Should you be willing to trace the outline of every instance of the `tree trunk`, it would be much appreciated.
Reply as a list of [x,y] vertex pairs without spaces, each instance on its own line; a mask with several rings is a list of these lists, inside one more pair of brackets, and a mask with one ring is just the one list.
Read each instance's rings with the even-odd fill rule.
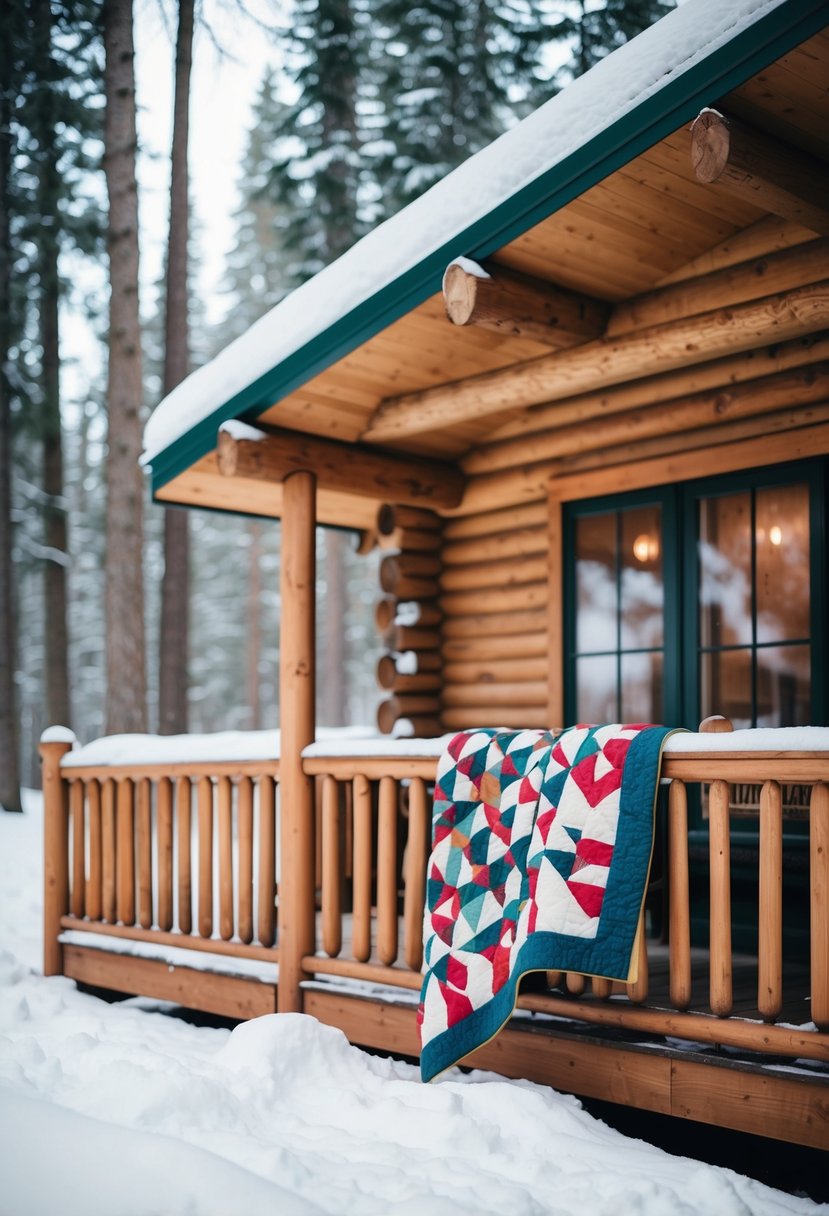
[[146,731],[146,689],[143,582],[143,477],[140,469],[142,381],[138,289],[138,218],[135,168],[136,144],[135,82],[131,0],[106,0],[103,7],[105,55],[105,170],[109,201],[108,247],[111,289],[109,335],[107,500],[105,598],[107,705],[107,733]]
[[[166,396],[189,372],[188,297],[188,173],[189,96],[193,32],[193,0],[179,0],[179,21],[176,47],[174,108],[171,165],[170,218],[166,280],[164,391]],[[187,512],[167,509],[165,515],[165,563],[161,596],[159,703],[159,731],[164,734],[184,733],[187,729],[188,715],[189,517]]]
[[63,460],[59,376],[59,347],[58,202],[61,190],[56,133],[58,99],[52,86],[51,53],[52,17],[50,0],[38,0],[33,28],[36,41],[36,59],[44,73],[41,85],[43,96],[38,110],[40,159],[38,190],[38,210],[42,221],[39,240],[39,319],[42,354],[41,375],[42,399],[42,476],[45,499],[44,516],[44,538],[47,554],[44,575],[44,624],[45,710],[48,723],[71,726],[68,663],[67,600],[67,516],[64,498]]
[[326,583],[324,632],[325,642],[325,657],[322,694],[323,721],[329,726],[345,725],[347,707],[345,666],[346,658],[345,618],[346,614],[345,557],[346,533],[327,528],[325,535],[325,573]]
[[12,342],[11,299],[11,257],[8,198],[12,139],[10,121],[13,96],[10,39],[0,39],[0,808],[12,811],[21,811],[15,674],[17,646],[12,570],[13,532],[11,510],[12,441],[11,406],[7,370]]
[[247,626],[246,637],[247,659],[247,699],[250,715],[250,730],[262,730],[261,684],[259,670],[262,647],[262,611],[261,600],[262,590],[261,567],[262,545],[262,524],[258,521],[252,521],[249,526],[250,547],[249,552],[249,577],[247,601]]

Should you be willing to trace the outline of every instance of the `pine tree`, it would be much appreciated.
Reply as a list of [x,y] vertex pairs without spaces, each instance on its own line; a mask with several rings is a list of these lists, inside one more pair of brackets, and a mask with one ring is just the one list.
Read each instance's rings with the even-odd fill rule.
[[550,28],[550,37],[569,41],[573,47],[572,57],[557,73],[556,82],[562,85],[571,79],[584,73],[600,60],[664,16],[675,6],[672,0],[603,0],[597,5],[589,5],[587,0],[574,0],[573,11],[560,17]]
[[469,156],[493,140],[540,99],[546,73],[541,60],[547,32],[540,5],[529,0],[506,4],[499,0],[426,0],[414,6],[402,0],[380,0],[375,11],[385,42],[380,71],[375,80],[383,111],[381,155],[378,166],[385,214],[394,212],[430,187]]
[[271,134],[274,159],[270,175],[271,197],[279,212],[280,242],[286,253],[286,286],[295,287],[341,255],[367,230],[371,215],[362,204],[369,184],[361,154],[358,115],[358,94],[369,41],[367,14],[358,0],[295,0],[293,19],[294,82],[299,92],[295,103],[284,108]]
[[[171,164],[170,216],[165,297],[165,346],[163,390],[166,396],[189,372],[188,261],[188,171],[189,103],[194,17],[194,0],[179,0],[178,11],[179,16],[175,58],[174,111]],[[190,557],[188,512],[166,509],[164,530],[164,571],[161,593],[161,617],[159,655],[159,731],[165,734],[186,733],[188,718],[188,664]]]

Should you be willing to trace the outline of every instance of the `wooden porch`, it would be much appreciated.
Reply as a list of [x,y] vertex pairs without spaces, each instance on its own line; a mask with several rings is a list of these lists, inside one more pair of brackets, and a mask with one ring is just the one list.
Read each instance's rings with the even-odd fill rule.
[[[413,1057],[419,1050],[415,1016],[422,958],[422,928],[434,756],[390,755],[391,741],[366,756],[308,756],[300,766],[312,796],[308,811],[286,797],[283,762],[73,766],[65,743],[44,743],[46,905],[45,969],[94,986],[151,996],[241,1019],[286,1009],[306,1012],[341,1028],[353,1042]],[[829,756],[825,753],[705,752],[666,757],[667,944],[645,936],[639,982],[630,986],[551,973],[526,980],[514,1016],[500,1036],[468,1058],[471,1065],[544,1082],[566,1091],[829,1149]],[[732,953],[729,803],[734,786],[748,782],[762,786],[758,900],[759,948],[756,958]],[[783,952],[782,876],[785,865],[781,786],[793,782],[809,787],[810,964],[802,966]],[[710,826],[710,938],[706,950],[691,946],[687,803],[707,785]],[[308,870],[297,864],[296,840],[307,849]]]

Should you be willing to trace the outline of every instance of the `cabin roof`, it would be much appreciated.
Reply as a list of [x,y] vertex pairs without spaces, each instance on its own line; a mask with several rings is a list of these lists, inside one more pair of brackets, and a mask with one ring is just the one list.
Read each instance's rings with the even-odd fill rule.
[[[459,256],[522,273],[612,306],[682,277],[693,263],[769,218],[764,210],[696,182],[688,170],[687,125],[704,106],[717,105],[823,160],[829,159],[826,92],[820,76],[827,43],[824,0],[791,0],[757,5],[756,0],[691,0],[612,54],[295,291],[208,364],[191,375],[158,406],[145,428],[145,463],[151,466],[154,494],[159,500],[278,516],[279,496],[254,487],[240,497],[240,483],[219,475],[215,452],[220,424],[235,418],[354,443],[367,433],[383,401],[547,355],[550,348],[528,337],[448,325],[440,292],[445,266]],[[493,418],[471,419],[378,440],[384,448],[456,460],[492,429]],[[320,520],[367,526],[374,504],[334,493],[321,503]],[[746,257],[796,243],[812,234],[777,219],[763,231],[764,248],[746,243]]]

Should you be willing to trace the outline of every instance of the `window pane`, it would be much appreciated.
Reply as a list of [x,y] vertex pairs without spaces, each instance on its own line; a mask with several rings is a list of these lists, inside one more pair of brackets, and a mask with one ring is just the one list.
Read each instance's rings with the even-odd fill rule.
[[752,697],[751,648],[702,654],[700,658],[700,676],[701,680],[700,699],[702,718],[715,714],[721,714],[729,718],[735,728],[751,727],[752,723]]
[[757,650],[757,726],[767,726],[771,727],[808,725],[810,720],[810,646],[780,646]]
[[756,528],[757,637],[759,643],[810,637],[809,503],[808,485],[799,485],[766,488],[757,491],[755,512]]
[[617,721],[617,676],[615,656],[596,656],[578,659],[576,665],[577,697],[576,717],[579,722],[597,724]]
[[700,634],[702,646],[748,644],[752,642],[751,617],[751,517],[750,494],[745,493],[701,500],[700,505],[700,529],[699,550],[700,572]]
[[622,705],[621,719],[629,723],[663,722],[663,656],[661,652],[648,654],[624,654],[621,661]]
[[576,523],[576,586],[577,594],[576,649],[579,653],[615,650],[617,646],[616,526],[616,513],[580,517]]
[[621,642],[622,648],[653,648],[662,646],[664,638],[663,619],[664,590],[663,586],[661,509],[657,504],[623,512],[621,518],[622,531],[621,550]]

